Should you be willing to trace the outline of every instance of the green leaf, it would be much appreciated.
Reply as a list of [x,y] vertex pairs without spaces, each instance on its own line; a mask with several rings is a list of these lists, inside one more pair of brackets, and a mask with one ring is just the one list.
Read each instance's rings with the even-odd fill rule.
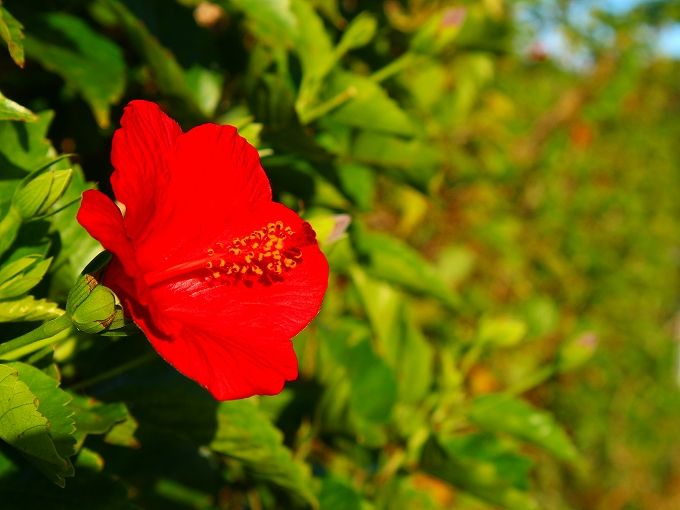
[[36,115],[31,111],[6,97],[0,91],[0,121],[4,121],[8,120],[13,121],[32,121],[36,120]]
[[74,413],[69,405],[72,399],[68,393],[61,389],[58,380],[31,365],[19,362],[11,362],[6,365],[18,371],[19,381],[24,382],[38,399],[38,411],[49,420],[48,431],[60,456],[67,458],[75,453],[76,439],[74,435],[75,430]]
[[49,268],[52,258],[44,260],[40,256],[30,255],[4,264],[0,269],[0,300],[4,300],[17,297],[27,292],[41,281]]
[[214,437],[209,446],[215,451],[241,461],[248,472],[255,479],[274,484],[296,495],[304,501],[314,506],[317,506],[316,498],[311,488],[311,482],[307,467],[294,460],[290,452],[282,443],[282,434],[249,400],[223,402],[219,407],[217,413],[217,429]]
[[344,194],[348,196],[359,209],[363,211],[371,210],[374,204],[376,183],[375,172],[370,167],[354,163],[343,163],[336,166],[340,186]]
[[351,486],[333,477],[324,477],[319,496],[319,505],[322,510],[356,510],[361,508],[362,504],[362,498]]
[[396,178],[412,185],[419,189],[427,191],[431,185],[431,181],[439,170],[444,159],[444,155],[439,147],[423,140],[417,139],[406,140],[389,134],[365,130],[358,133],[350,149],[350,155],[359,162],[381,167]]
[[23,25],[17,20],[0,4],[0,37],[6,42],[11,57],[17,65],[23,68],[24,64],[23,29]]
[[374,334],[377,346],[376,351],[394,367],[397,359],[395,339],[401,338],[401,314],[403,310],[403,299],[401,294],[392,286],[384,282],[369,277],[361,267],[352,265],[350,272],[353,282],[357,289]]
[[177,100],[178,105],[191,114],[202,118],[203,114],[195,101],[195,93],[189,85],[186,74],[171,52],[162,45],[159,41],[139,19],[122,3],[117,0],[98,0],[98,3],[110,10],[116,17],[120,25],[125,31],[132,44],[141,57],[145,60],[155,80],[155,84],[162,94]]
[[52,206],[62,197],[70,182],[73,174],[72,169],[60,169],[54,167],[47,169],[41,169],[34,172],[25,178],[17,189],[12,201],[12,205],[21,213],[22,217],[26,220],[40,217],[47,214]]
[[[99,125],[106,128],[109,124],[109,108],[120,100],[125,88],[125,65],[122,52],[118,46],[92,29],[79,18],[67,14],[54,12],[41,16],[44,26],[37,35],[28,34],[26,41],[26,52],[32,58],[38,61],[47,69],[60,75],[69,86],[78,91],[90,106]],[[51,40],[49,34],[55,34]]]
[[291,0],[232,0],[228,3],[245,13],[247,25],[252,34],[259,40],[273,47],[285,46],[292,44],[298,24],[297,20],[291,9]]
[[443,282],[435,266],[423,258],[421,254],[397,238],[382,233],[370,233],[355,226],[351,231],[357,255],[368,273],[377,278],[403,287],[414,292],[436,298],[451,308],[455,308],[458,303],[458,298]]
[[64,477],[73,475],[73,468],[69,461],[61,457],[49,433],[50,423],[46,417],[38,411],[38,400],[36,395],[32,393],[27,384],[19,380],[17,369],[4,365],[0,365],[0,438],[4,441],[17,449],[33,463],[56,484],[64,487]]
[[26,296],[19,299],[0,301],[0,323],[4,322],[27,321],[42,321],[55,318],[60,316],[65,312],[59,308],[58,304],[44,299],[37,299],[32,296]]
[[105,462],[103,457],[96,452],[85,447],[82,447],[78,453],[76,462],[76,466],[90,471],[99,472],[103,471]]
[[[374,333],[378,352],[391,368],[396,380],[400,402],[417,402],[429,392],[432,380],[433,349],[413,322],[402,295],[389,285],[369,278],[360,268],[354,267],[351,271],[351,276],[359,292]],[[349,367],[353,364],[348,362]]]
[[126,405],[122,403],[102,403],[92,398],[74,395],[71,405],[74,412],[77,442],[81,445],[88,434],[105,435],[105,441],[122,446],[136,447],[140,444],[134,436],[137,424],[130,414]]
[[295,107],[302,122],[307,123],[308,113],[317,103],[326,76],[336,64],[336,56],[329,36],[324,27],[323,22],[310,3],[304,0],[292,0],[292,9],[297,19],[297,28],[294,39],[295,50],[301,62],[302,72],[302,79]]
[[350,382],[351,391],[349,401],[350,409],[358,416],[371,423],[380,424],[388,422],[391,418],[392,410],[397,400],[397,383],[393,371],[385,361],[375,354],[368,340],[363,340],[348,350],[346,361],[347,376]]
[[579,460],[579,454],[569,438],[552,416],[548,412],[537,409],[524,401],[507,395],[497,394],[481,396],[473,401],[468,412],[469,419],[485,431],[505,433],[540,446],[561,460],[575,462]]
[[14,244],[18,235],[23,222],[22,216],[18,210],[10,204],[5,215],[4,215],[0,221],[0,256],[4,255],[7,250]]
[[351,97],[327,116],[335,122],[367,130],[406,136],[415,134],[414,122],[386,92],[379,84],[366,77],[353,73],[337,70],[331,74],[324,89],[324,98],[328,99],[351,90]]
[[397,376],[399,391],[399,401],[416,404],[430,393],[433,376],[434,354],[434,349],[411,319],[410,314],[405,312],[402,338],[399,344],[395,372]]
[[56,156],[56,152],[46,138],[47,132],[54,114],[50,111],[37,113],[37,121],[28,123],[21,123],[6,121],[0,121],[0,156],[3,162],[3,176],[10,177],[24,177],[24,174],[42,166],[47,163]]
[[186,78],[189,89],[194,93],[194,102],[206,117],[211,117],[214,113],[217,107],[222,94],[222,89],[224,82],[224,77],[221,73],[196,65],[189,69],[186,74]]
[[482,433],[474,433],[465,435],[445,438],[441,437],[438,439],[449,455],[459,458],[464,458],[474,460],[478,462],[487,462],[493,465],[500,478],[510,485],[520,490],[530,490],[530,472],[533,465],[532,460],[517,453],[515,449],[499,440],[496,436]]
[[465,456],[459,456],[460,452],[453,447],[449,449],[432,435],[423,448],[421,466],[423,470],[489,503],[500,506],[508,510],[531,510],[539,508],[535,500],[525,492],[512,486],[497,465],[485,459]]
[[411,476],[397,476],[391,480],[380,489],[378,508],[383,508],[393,510],[441,510],[448,507],[447,502],[452,502],[454,490],[444,482],[420,473],[416,473]]

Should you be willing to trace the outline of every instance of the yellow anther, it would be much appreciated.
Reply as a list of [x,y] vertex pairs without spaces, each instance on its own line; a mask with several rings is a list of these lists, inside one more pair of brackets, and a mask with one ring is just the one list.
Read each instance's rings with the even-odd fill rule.
[[[214,247],[208,250],[209,257],[214,256],[216,252],[224,258],[215,258],[206,263],[206,267],[212,270],[212,276],[216,279],[229,275],[237,281],[251,287],[258,280],[264,282],[271,278],[277,281],[281,280],[277,276],[296,267],[301,260],[302,254],[298,248],[286,246],[289,238],[296,233],[281,220],[267,223],[267,224],[258,230],[254,230],[247,235],[233,239],[231,243],[216,242]],[[219,272],[213,269],[220,268]]]

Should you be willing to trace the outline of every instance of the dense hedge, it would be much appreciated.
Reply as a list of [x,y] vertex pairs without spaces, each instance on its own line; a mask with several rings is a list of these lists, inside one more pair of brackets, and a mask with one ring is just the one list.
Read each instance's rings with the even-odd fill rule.
[[[43,341],[0,349],[0,491],[2,508],[261,509],[265,508],[384,509],[672,508],[678,504],[680,401],[672,321],[677,306],[680,190],[678,62],[653,56],[637,27],[677,15],[671,3],[657,2],[659,11],[597,16],[593,22],[617,36],[599,39],[578,25],[563,27],[589,59],[571,71],[531,44],[530,14],[542,14],[540,1],[522,3],[523,17],[506,2],[275,0],[130,0],[27,1],[0,5],[0,33],[10,52],[0,55],[0,337],[4,343],[60,318],[70,289],[101,247],[74,221],[81,192],[96,185],[108,192],[110,140],[127,100],[142,98],[157,102],[186,129],[205,122],[234,125],[258,149],[276,197],[311,222],[329,260],[332,280],[320,315],[294,340],[301,376],[278,396],[219,403],[160,359],[134,326],[97,335],[68,328]],[[46,194],[34,205],[38,179]]]

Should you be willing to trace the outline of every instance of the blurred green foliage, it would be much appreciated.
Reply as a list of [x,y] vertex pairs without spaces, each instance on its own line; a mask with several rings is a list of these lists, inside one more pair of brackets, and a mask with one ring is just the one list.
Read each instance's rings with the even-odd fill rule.
[[[63,314],[67,294],[99,247],[75,222],[78,196],[95,181],[108,188],[110,137],[127,99],[146,98],[158,102],[187,129],[201,122],[231,123],[258,148],[277,197],[314,224],[331,263],[331,285],[319,318],[295,340],[302,376],[277,396],[220,403],[158,359],[141,335],[98,337],[61,330],[49,344],[0,350],[0,492],[5,509],[265,509],[270,508],[373,509],[668,509],[680,507],[680,401],[677,360],[678,250],[680,242],[679,62],[653,55],[647,36],[656,26],[680,18],[675,2],[651,2],[619,15],[594,10],[588,25],[572,21],[568,12],[591,2],[380,0],[134,0],[9,0],[0,5],[0,35],[8,50],[0,56],[0,313],[3,343]],[[542,22],[564,34],[575,52],[586,57],[576,69],[564,68],[532,41]]]

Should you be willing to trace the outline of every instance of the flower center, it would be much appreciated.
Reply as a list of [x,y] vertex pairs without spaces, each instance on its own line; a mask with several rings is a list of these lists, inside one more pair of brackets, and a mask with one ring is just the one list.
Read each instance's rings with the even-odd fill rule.
[[152,286],[172,279],[184,277],[190,274],[202,274],[207,270],[205,280],[214,284],[236,284],[241,283],[249,287],[258,282],[267,285],[283,280],[283,275],[302,263],[302,253],[299,247],[314,240],[314,233],[308,225],[304,224],[302,235],[298,235],[281,221],[277,221],[268,224],[246,236],[232,239],[230,243],[218,242],[207,250],[205,257],[176,265],[162,270],[145,274],[145,282]]
[[302,252],[297,246],[290,246],[290,240],[295,234],[290,227],[286,226],[280,221],[276,221],[244,237],[234,238],[229,245],[221,242],[216,243],[214,248],[210,248],[207,253],[209,259],[205,266],[211,272],[210,277],[215,280],[237,283],[242,281],[246,286],[250,286],[256,281],[268,285],[277,281],[282,281],[282,275],[302,262]]

